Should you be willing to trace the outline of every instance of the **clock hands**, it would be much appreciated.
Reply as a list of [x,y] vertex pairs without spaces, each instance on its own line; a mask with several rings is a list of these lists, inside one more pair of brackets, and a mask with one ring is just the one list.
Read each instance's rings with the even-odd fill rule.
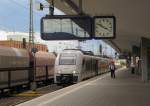
[[104,29],[109,31],[110,32],[112,31],[100,23],[97,23],[97,25],[98,25]]

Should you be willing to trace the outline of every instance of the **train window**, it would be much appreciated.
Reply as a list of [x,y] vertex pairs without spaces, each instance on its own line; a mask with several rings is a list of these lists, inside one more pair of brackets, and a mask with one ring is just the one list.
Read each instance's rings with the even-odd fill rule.
[[76,65],[76,55],[75,54],[71,54],[63,53],[65,54],[61,54],[59,60],[59,65]]
[[91,61],[92,60],[88,59],[86,61],[86,71],[92,70],[91,69]]

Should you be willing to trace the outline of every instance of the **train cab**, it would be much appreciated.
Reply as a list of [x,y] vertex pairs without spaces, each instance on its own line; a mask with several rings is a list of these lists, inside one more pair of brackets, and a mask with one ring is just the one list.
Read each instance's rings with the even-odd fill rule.
[[56,59],[55,66],[55,75],[54,73],[55,77],[55,83],[69,83],[73,82],[74,83],[78,82],[80,75],[81,69],[82,65],[81,67],[82,62],[81,59],[82,61],[82,56],[83,54],[79,51],[69,50],[65,50],[65,51],[59,54]]

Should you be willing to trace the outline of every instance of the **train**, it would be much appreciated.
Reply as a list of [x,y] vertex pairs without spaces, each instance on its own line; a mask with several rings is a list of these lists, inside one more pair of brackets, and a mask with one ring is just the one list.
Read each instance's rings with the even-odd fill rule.
[[11,89],[25,85],[30,86],[31,82],[33,82],[33,80],[37,82],[47,82],[51,80],[58,85],[64,84],[77,83],[81,81],[95,76],[101,74],[108,72],[109,72],[109,64],[111,61],[111,59],[93,55],[92,52],[83,51],[78,49],[67,49],[57,55],[57,57],[55,53],[52,53],[39,51],[35,53],[35,54],[25,49],[20,49],[0,46],[0,91],[2,91],[6,89]]
[[58,55],[55,62],[54,81],[57,85],[72,83],[77,83],[88,78],[93,77],[100,74],[104,73],[109,72],[109,65],[112,60],[109,58],[105,58],[97,56],[95,56],[91,53],[76,49],[68,49],[58,54]]
[[[0,90],[2,91],[5,89],[11,89],[15,87],[25,85],[29,85],[33,80],[33,75],[35,75],[35,81],[39,82],[40,81],[47,81],[51,79],[53,80],[54,74],[54,66],[56,57],[55,54],[46,52],[38,51],[35,55],[27,50],[25,49],[19,49],[15,48],[7,47],[0,46]],[[34,70],[36,71],[33,71]]]

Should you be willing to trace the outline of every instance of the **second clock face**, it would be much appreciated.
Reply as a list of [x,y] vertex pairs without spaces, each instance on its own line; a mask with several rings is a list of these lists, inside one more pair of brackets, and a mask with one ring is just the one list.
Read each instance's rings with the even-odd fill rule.
[[95,36],[100,37],[113,37],[114,35],[114,18],[112,17],[113,18],[109,17],[107,18],[103,17],[105,18],[99,18],[95,19]]

